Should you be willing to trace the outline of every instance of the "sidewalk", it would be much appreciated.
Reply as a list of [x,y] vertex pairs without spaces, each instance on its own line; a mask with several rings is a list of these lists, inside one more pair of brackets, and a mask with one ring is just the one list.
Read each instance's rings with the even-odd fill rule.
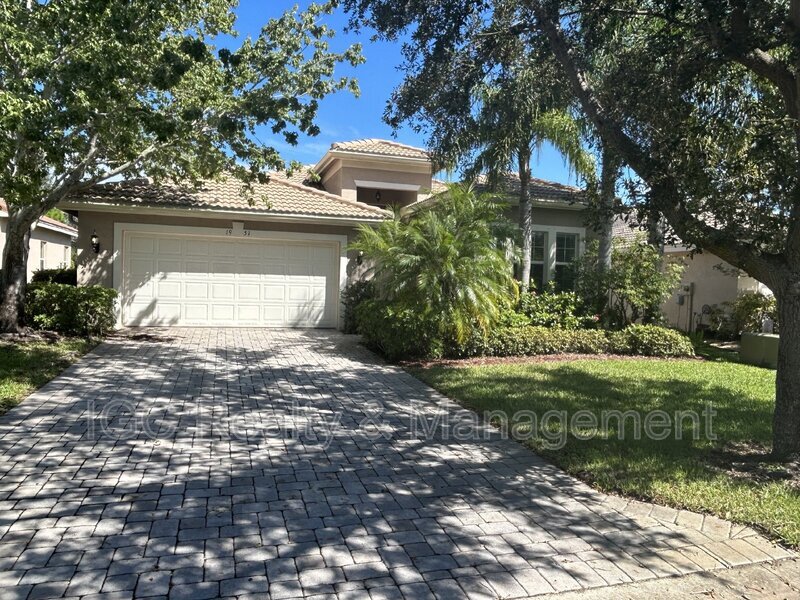
[[738,599],[757,600],[767,599],[774,600],[787,600],[800,598],[800,561],[796,559],[786,559],[781,561],[692,574],[679,577],[658,579],[609,587],[559,594],[553,594],[536,597],[543,600],[604,600],[612,598],[616,600],[653,600],[694,599],[731,600]]

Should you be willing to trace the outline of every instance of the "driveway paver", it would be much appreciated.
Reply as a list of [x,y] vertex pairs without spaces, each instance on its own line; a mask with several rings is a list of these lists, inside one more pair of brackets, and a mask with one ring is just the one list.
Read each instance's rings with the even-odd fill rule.
[[715,518],[598,493],[477,420],[474,416],[396,367],[384,365],[349,336],[323,331],[248,329],[135,329],[109,340],[0,419],[0,595],[4,598],[50,597],[177,598],[251,597],[274,598],[510,598],[642,581],[794,556],[749,529]]

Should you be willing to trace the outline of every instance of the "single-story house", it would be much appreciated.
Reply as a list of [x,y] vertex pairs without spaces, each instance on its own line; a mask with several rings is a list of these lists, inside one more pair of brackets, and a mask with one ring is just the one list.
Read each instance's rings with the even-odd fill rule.
[[[671,297],[661,306],[669,325],[687,331],[693,331],[710,324],[709,319],[712,309],[733,301],[742,294],[755,292],[767,295],[773,294],[766,286],[713,254],[706,252],[692,252],[692,248],[678,242],[664,246],[665,259],[685,266],[680,284]],[[614,222],[613,237],[631,241],[644,234],[635,223],[618,217]]]
[[[30,240],[28,266],[28,281],[35,271],[67,267],[71,264],[73,247],[78,236],[78,230],[70,225],[43,215],[32,228]],[[8,209],[4,201],[0,200],[0,253],[5,246],[8,217]]]
[[[368,139],[334,144],[309,172],[297,172],[289,178],[276,173],[266,185],[256,185],[250,201],[241,195],[241,183],[231,180],[206,183],[197,190],[136,180],[99,185],[62,203],[60,207],[79,216],[78,259],[78,284],[111,286],[120,292],[120,326],[203,326],[338,327],[342,326],[341,291],[359,272],[357,255],[347,249],[360,224],[375,225],[390,217],[387,206],[405,207],[429,198],[442,184],[433,179],[431,159],[425,150],[387,140]],[[586,234],[577,189],[537,180],[532,187],[536,236],[534,254],[535,274],[544,282],[556,278],[582,250]],[[509,195],[509,210],[513,214],[515,199]]]

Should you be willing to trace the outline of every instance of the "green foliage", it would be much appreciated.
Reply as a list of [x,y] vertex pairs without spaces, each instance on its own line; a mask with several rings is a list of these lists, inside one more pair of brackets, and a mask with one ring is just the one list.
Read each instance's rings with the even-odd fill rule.
[[62,338],[54,341],[41,341],[29,342],[17,341],[0,343],[0,416],[27,397],[35,390],[46,383],[96,345],[96,341],[79,338]]
[[115,321],[115,304],[117,296],[116,290],[99,286],[77,287],[63,283],[30,283],[26,306],[26,315],[30,324],[40,329],[51,330],[67,335],[90,336],[101,336],[114,327]]
[[779,334],[779,327],[777,303],[773,296],[767,296],[760,293],[745,293],[738,296],[736,300],[725,304],[725,308],[730,312],[731,326],[734,332],[738,335],[745,332],[761,332],[763,324],[766,319],[772,320],[774,324],[774,332]]
[[675,330],[653,325],[632,325],[621,331],[612,332],[609,337],[610,351],[616,354],[625,354],[662,357],[685,357],[694,355],[694,347],[691,340],[685,335]]
[[[414,315],[413,320],[424,324],[413,328],[423,330],[426,336],[433,331],[442,345],[448,340],[463,341],[471,335],[474,328],[485,331],[496,322],[502,309],[510,306],[516,299],[516,287],[502,241],[497,239],[496,233],[505,229],[501,207],[488,197],[476,195],[470,187],[454,186],[437,203],[411,214],[408,218],[388,221],[376,228],[362,226],[352,248],[363,252],[373,278],[376,297],[393,315]],[[359,320],[359,331],[372,335],[390,335],[379,330],[373,331]]]
[[578,294],[574,292],[557,292],[551,284],[549,289],[541,293],[533,292],[521,295],[519,308],[520,312],[527,316],[529,320],[529,324],[534,326],[555,327],[565,329],[577,329],[591,326],[597,322],[597,317],[586,314]]
[[571,353],[600,354],[608,351],[608,340],[605,332],[600,330],[569,330],[536,326],[510,327],[498,328],[487,336],[484,354],[491,356],[526,356]]
[[362,335],[367,346],[393,361],[414,358],[440,358],[443,354],[444,342],[439,322],[410,308],[404,308],[386,300],[371,299],[360,303],[356,308],[356,317],[358,325],[358,332]]
[[617,238],[613,243],[611,268],[607,270],[598,270],[598,245],[596,241],[591,243],[584,254],[576,263],[577,292],[586,304],[601,315],[604,325],[613,328],[621,328],[638,321],[646,315],[657,315],[661,313],[661,306],[670,296],[678,286],[684,266],[677,264],[665,263],[657,249],[640,239],[632,243]]
[[42,282],[62,284],[76,286],[77,284],[77,268],[73,267],[69,268],[47,269],[35,271],[32,276],[31,283],[37,283]]
[[344,306],[344,320],[343,329],[344,333],[351,334],[357,333],[358,329],[357,320],[357,308],[361,303],[374,297],[374,287],[371,281],[357,281],[347,285],[342,294],[342,302]]
[[48,217],[65,224],[71,225],[70,219],[68,215],[63,211],[57,208],[52,208],[45,213],[47,217]]

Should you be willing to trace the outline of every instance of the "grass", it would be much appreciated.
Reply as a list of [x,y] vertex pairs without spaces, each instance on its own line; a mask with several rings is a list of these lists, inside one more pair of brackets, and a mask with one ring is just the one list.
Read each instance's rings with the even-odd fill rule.
[[7,342],[0,343],[0,415],[4,414],[37,389],[53,378],[84,354],[93,348],[98,342],[77,338],[64,338],[57,341]]
[[[726,361],[613,359],[463,366],[435,366],[413,369],[414,374],[445,394],[480,413],[498,410],[510,415],[524,409],[541,416],[549,410],[566,411],[569,417],[584,408],[599,416],[603,410],[634,410],[644,415],[649,411],[662,410],[674,416],[675,411],[691,410],[700,414],[699,424],[685,420],[682,440],[673,433],[666,440],[632,439],[634,424],[629,418],[622,427],[613,419],[591,431],[595,437],[580,441],[569,427],[553,421],[546,427],[527,427],[525,419],[515,420],[518,435],[537,429],[540,435],[527,437],[526,443],[570,473],[607,492],[615,492],[680,508],[712,513],[737,522],[755,526],[794,547],[800,546],[800,489],[795,481],[786,478],[789,469],[767,462],[776,377],[774,371]],[[702,411],[710,403],[717,412],[712,421],[717,440],[707,439]],[[548,442],[547,436],[566,439],[562,448]]]

